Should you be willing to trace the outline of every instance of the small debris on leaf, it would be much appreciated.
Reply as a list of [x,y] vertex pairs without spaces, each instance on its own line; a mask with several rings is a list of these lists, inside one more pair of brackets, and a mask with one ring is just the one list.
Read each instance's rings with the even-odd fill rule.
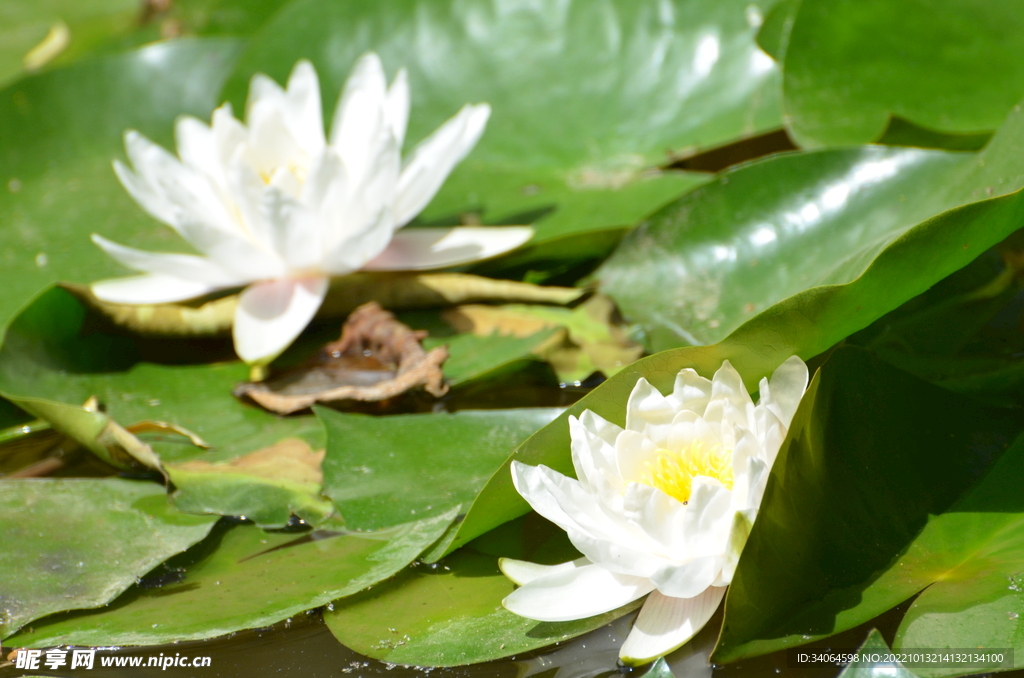
[[375,302],[370,302],[355,309],[345,322],[339,340],[325,345],[317,355],[303,366],[261,382],[247,382],[239,385],[234,392],[237,397],[247,397],[269,410],[282,414],[289,414],[309,407],[318,402],[326,403],[347,400],[373,402],[391,399],[419,386],[435,397],[443,396],[448,390],[441,367],[448,356],[447,347],[439,346],[426,353],[420,343],[429,333],[412,330]]

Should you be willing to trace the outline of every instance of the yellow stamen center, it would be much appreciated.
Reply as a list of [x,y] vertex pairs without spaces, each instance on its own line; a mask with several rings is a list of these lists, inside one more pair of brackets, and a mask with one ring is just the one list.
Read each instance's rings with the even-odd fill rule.
[[681,502],[686,504],[691,496],[693,479],[697,476],[705,476],[717,479],[728,489],[732,490],[734,481],[731,450],[724,450],[719,444],[697,441],[678,452],[659,448],[653,461],[643,462],[646,469],[641,475],[640,482],[661,490]]

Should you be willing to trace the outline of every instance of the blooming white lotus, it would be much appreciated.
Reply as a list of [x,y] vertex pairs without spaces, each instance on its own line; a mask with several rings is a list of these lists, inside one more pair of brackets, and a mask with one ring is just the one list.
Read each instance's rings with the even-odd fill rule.
[[767,477],[808,382],[807,366],[797,357],[791,357],[760,385],[760,400],[755,407],[737,371],[726,360],[710,381],[687,368],[678,373],[672,395],[664,396],[641,377],[628,399],[625,430],[588,410],[570,421],[572,459],[579,480],[569,478],[549,468],[513,462],[512,473],[516,488],[537,512],[563,528],[584,558],[551,567],[502,558],[502,572],[520,586],[502,602],[511,612],[540,621],[568,621],[602,614],[649,594],[619,656],[625,663],[642,664],[673,651],[692,638],[715,612],[729,584],[764,492]]
[[410,106],[410,92],[404,69],[388,88],[380,58],[371,53],[360,58],[348,80],[336,109],[329,139],[325,137],[317,75],[309,61],[298,61],[284,90],[266,75],[256,75],[251,82],[245,125],[235,118],[228,103],[214,111],[211,126],[187,116],[176,123],[178,158],[134,131],[127,132],[124,144],[135,171],[115,161],[115,170],[124,187],[149,214],[173,228],[203,255],[152,253],[126,247],[94,234],[93,241],[120,263],[145,275],[98,282],[91,287],[100,300],[144,304],[180,301],[221,289],[244,286],[232,328],[237,352],[247,363],[268,363],[294,341],[316,313],[326,294],[329,278],[361,270],[419,270],[451,266],[500,254],[522,244],[533,235],[530,227],[419,229],[396,232],[427,205],[456,164],[475,146],[491,113],[488,104],[467,105],[416,147],[403,165],[400,157]]

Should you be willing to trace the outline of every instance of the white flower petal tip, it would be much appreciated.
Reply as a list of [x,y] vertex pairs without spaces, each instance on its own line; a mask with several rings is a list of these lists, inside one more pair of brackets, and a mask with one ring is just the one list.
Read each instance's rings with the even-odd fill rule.
[[[251,79],[244,124],[226,103],[214,111],[210,125],[185,115],[175,123],[177,157],[132,129],[123,134],[128,163],[114,161],[114,171],[129,194],[151,216],[168,225],[196,249],[197,255],[146,253],[93,237],[112,258],[145,276],[95,283],[97,297],[124,303],[158,303],[182,300],[219,290],[256,284],[244,292],[235,330],[236,345],[243,360],[263,364],[301,333],[323,295],[316,288],[284,282],[349,274],[366,267],[394,270],[416,270],[446,267],[492,257],[524,244],[533,234],[529,228],[454,229],[397,235],[395,230],[415,217],[431,200],[455,166],[470,152],[483,133],[491,109],[486,105],[467,105],[417,146],[403,165],[400,155],[411,107],[408,73],[400,69],[389,88],[379,56],[368,52],[356,62],[337,105],[328,145],[323,123],[319,80],[313,64],[303,59],[295,64],[284,87],[261,73]],[[291,299],[270,319],[260,313],[287,297]]]
[[525,561],[508,558],[499,558],[498,565],[502,573],[514,583],[521,586],[546,575],[575,569],[591,563],[584,558],[556,565],[543,565]]
[[255,365],[267,364],[283,352],[295,339],[313,318],[325,296],[330,281],[324,277],[296,280],[279,280],[257,283],[243,291],[236,311],[233,333],[236,352],[247,363]]
[[424,270],[448,267],[491,258],[513,250],[526,243],[534,235],[533,227],[466,227],[444,228],[415,228],[405,229],[395,234],[385,251],[364,266],[364,270]]
[[620,660],[627,665],[636,666],[644,665],[670,653],[691,640],[706,625],[717,609],[726,591],[726,587],[710,587],[694,598],[672,598],[655,591],[646,600],[636,621],[620,652]]

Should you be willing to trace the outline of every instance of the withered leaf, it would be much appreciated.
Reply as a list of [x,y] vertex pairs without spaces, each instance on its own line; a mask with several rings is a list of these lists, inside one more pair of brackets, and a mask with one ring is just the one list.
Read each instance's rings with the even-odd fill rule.
[[386,400],[418,387],[437,397],[448,392],[441,366],[448,356],[447,348],[439,346],[426,353],[420,343],[428,333],[412,330],[374,301],[358,307],[345,322],[340,339],[325,345],[313,359],[300,367],[264,381],[243,383],[236,388],[235,395],[247,397],[269,410],[283,414],[299,411],[319,402],[327,403],[348,400],[371,402]]

